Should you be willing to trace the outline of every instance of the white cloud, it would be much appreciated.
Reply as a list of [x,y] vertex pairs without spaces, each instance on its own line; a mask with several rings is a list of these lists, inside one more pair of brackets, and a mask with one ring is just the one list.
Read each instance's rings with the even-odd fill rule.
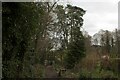
[[86,9],[86,13],[83,18],[84,18],[84,24],[83,26],[87,32],[91,35],[92,35],[98,32],[100,29],[109,30],[111,31],[118,27],[118,0],[105,0],[107,1],[103,0],[91,0],[93,1],[89,0],[71,0],[71,4],[75,6],[78,6],[84,9],[85,11]]

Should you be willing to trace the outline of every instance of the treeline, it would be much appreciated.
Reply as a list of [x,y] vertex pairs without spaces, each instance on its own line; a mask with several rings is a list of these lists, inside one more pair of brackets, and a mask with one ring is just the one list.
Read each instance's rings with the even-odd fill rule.
[[[93,42],[92,42],[95,47],[94,46],[95,50],[100,57],[106,55],[104,56],[108,55],[109,57],[108,62],[107,62],[104,64],[105,60],[103,63],[104,65],[103,66],[106,65],[104,66],[108,66],[109,71],[111,71],[115,74],[119,75],[119,70],[120,72],[119,68],[120,64],[120,58],[119,60],[120,54],[119,55],[120,51],[120,38],[119,34],[120,36],[120,31],[117,29],[116,29],[112,31],[105,30],[101,30],[97,33],[94,35],[93,36]],[[109,63],[108,65],[106,64]],[[102,66],[102,62],[101,65]]]
[[120,36],[119,38],[120,31],[116,29],[114,31],[102,30],[101,30],[97,33],[93,35],[93,40],[92,41],[94,42],[91,42],[95,45],[99,45],[101,48],[101,54],[111,54],[109,53],[114,54],[115,54],[119,55],[120,51]]
[[82,71],[80,72],[81,76],[81,77],[96,78],[96,77],[99,78],[119,78],[119,74],[120,68],[119,70],[120,62],[120,53],[119,55],[120,51],[120,31],[118,29],[112,30],[114,31],[103,30],[101,29],[100,31],[96,33],[92,36],[89,35],[88,32],[84,31],[85,42],[85,46],[86,52],[85,51],[86,57],[81,60],[79,64],[77,64],[76,70]]
[[83,20],[82,18],[86,11],[79,7],[70,5],[65,6],[61,5],[60,4],[59,6],[57,2],[45,2],[33,3],[35,2],[27,3],[18,3],[13,2],[9,3],[3,3],[2,6],[2,22],[3,26],[2,31],[3,32],[2,37],[2,48],[3,52],[2,53],[3,73],[3,77],[13,78],[30,77],[43,77],[43,67],[41,66],[44,66],[46,61],[48,63],[49,61],[54,62],[54,65],[56,65],[70,69],[74,68],[74,67],[85,55],[85,44],[84,42],[85,38],[82,33],[81,28],[83,24]]

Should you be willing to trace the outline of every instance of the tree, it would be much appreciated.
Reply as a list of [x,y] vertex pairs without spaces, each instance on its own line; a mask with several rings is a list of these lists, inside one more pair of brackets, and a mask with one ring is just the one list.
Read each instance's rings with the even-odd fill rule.
[[[39,3],[34,3],[30,2],[32,3],[3,3],[2,8],[3,6],[3,12],[2,10],[3,16],[2,18],[3,22],[3,55],[3,77],[22,77],[24,76],[23,72],[25,67],[25,60],[29,60],[27,61],[30,62],[29,57],[33,54],[29,53],[28,53],[31,47],[32,48],[34,49],[35,44],[34,44],[36,39],[36,35],[43,35],[43,32],[42,34],[44,20],[41,20],[45,18],[43,15],[45,14],[45,10],[44,3],[42,4],[43,3],[37,4]],[[31,65],[31,63],[27,63],[30,65]],[[29,76],[28,74],[27,76]],[[28,71],[29,73],[29,70]]]
[[84,34],[84,38],[85,42],[84,40],[85,44],[86,53],[90,53],[92,48],[91,49],[92,44],[91,39],[92,41],[92,37],[88,34],[89,33],[85,31]]
[[[39,65],[45,66],[44,65],[45,59],[50,60],[55,60],[56,58],[55,53],[60,53],[61,57],[61,61],[63,61],[64,56],[66,58],[65,60],[70,69],[71,68],[73,68],[78,61],[85,55],[84,52],[85,52],[84,43],[84,37],[82,33],[81,28],[83,24],[83,20],[82,18],[85,13],[85,11],[81,8],[74,6],[69,5],[66,7],[61,6],[63,5],[57,5],[56,7],[57,2],[52,3],[46,2],[47,3],[42,2],[38,3],[30,2],[32,3],[3,3],[2,7],[3,7],[2,13],[3,13],[2,17],[3,23],[3,41],[2,39],[3,47],[3,77],[19,78],[24,77],[38,77],[42,74],[36,75],[35,71],[37,71],[35,67]],[[72,63],[69,61],[73,61],[72,66],[70,64]]]
[[105,35],[106,33],[106,42],[105,45],[107,54],[108,53],[110,53],[111,46],[110,45],[110,35],[107,29]]
[[85,11],[81,8],[75,6],[67,5],[68,12],[67,15],[68,17],[66,18],[68,18],[70,22],[69,21],[70,25],[70,40],[68,50],[68,52],[66,56],[66,68],[70,69],[74,67],[75,65],[76,64],[77,64],[82,57],[86,55],[85,54],[84,51],[85,53],[84,42],[84,37],[81,31],[80,30],[81,26],[83,25],[83,21],[82,17],[85,13]]
[[105,41],[103,34],[101,34],[101,41],[100,39],[101,43],[100,42],[101,45],[101,49],[102,55],[104,53]]

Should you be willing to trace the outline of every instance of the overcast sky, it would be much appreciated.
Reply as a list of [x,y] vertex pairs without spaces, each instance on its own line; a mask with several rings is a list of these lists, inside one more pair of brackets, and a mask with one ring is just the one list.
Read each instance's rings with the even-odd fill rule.
[[119,0],[66,0],[66,2],[71,4],[75,6],[78,6],[84,9],[85,11],[86,9],[86,13],[83,18],[84,18],[84,24],[83,26],[86,31],[91,35],[92,35],[98,32],[100,29],[113,31],[115,28],[118,28],[118,4]]

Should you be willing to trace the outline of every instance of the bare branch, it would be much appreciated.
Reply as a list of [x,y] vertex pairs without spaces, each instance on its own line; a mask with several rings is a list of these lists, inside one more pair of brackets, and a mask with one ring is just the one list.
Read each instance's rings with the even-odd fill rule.
[[59,0],[55,2],[54,3],[51,8],[50,8],[48,12],[50,13],[55,5],[56,5]]

